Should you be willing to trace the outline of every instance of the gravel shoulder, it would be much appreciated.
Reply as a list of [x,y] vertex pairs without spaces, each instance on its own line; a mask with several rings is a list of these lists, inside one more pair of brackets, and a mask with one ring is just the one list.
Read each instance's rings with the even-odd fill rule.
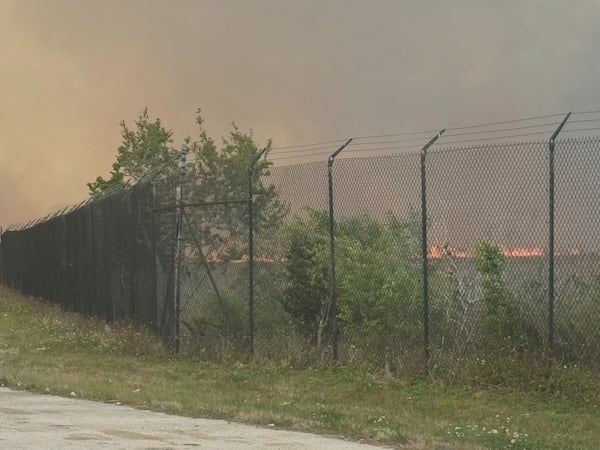
[[0,388],[0,448],[17,450],[22,449],[135,449],[158,450],[191,448],[244,450],[281,449],[307,450],[318,449],[345,450],[382,450],[380,447],[305,433],[286,431],[269,428],[262,428],[219,420],[188,418],[135,409],[126,406],[37,394]]

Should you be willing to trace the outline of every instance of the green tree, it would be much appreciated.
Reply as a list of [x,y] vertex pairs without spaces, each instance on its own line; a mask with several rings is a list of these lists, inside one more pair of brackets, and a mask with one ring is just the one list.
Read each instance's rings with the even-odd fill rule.
[[122,143],[117,150],[117,158],[113,164],[109,179],[98,176],[94,182],[87,184],[91,196],[100,194],[111,188],[125,185],[127,183],[135,182],[139,180],[152,169],[169,165],[173,168],[176,166],[176,159],[179,152],[173,148],[172,131],[164,128],[160,119],[151,120],[146,107],[136,121],[134,129],[130,129],[124,121],[120,121]]
[[[184,195],[186,205],[185,212],[184,233],[188,238],[186,242],[185,263],[191,270],[183,271],[193,278],[190,283],[200,283],[208,271],[216,275],[219,293],[215,290],[212,295],[198,290],[197,298],[200,308],[197,316],[186,325],[194,336],[207,336],[215,334],[215,330],[234,346],[242,342],[240,337],[246,333],[247,317],[247,270],[229,261],[248,256],[248,225],[249,171],[251,164],[263,149],[265,157],[255,162],[252,179],[254,196],[254,227],[257,238],[260,233],[276,229],[287,210],[279,200],[275,187],[268,183],[269,168],[273,164],[266,159],[271,146],[270,140],[262,149],[255,143],[253,132],[243,132],[234,123],[229,134],[222,139],[219,146],[205,131],[200,109],[195,116],[199,136],[194,140],[186,139],[189,151]],[[257,273],[255,285],[258,291],[261,277]],[[204,291],[212,287],[206,282]],[[257,247],[256,256],[262,256]]]
[[199,130],[199,140],[186,139],[189,146],[190,162],[187,167],[188,182],[186,200],[191,204],[197,205],[190,217],[206,252],[214,252],[216,257],[225,260],[242,256],[246,253],[248,212],[249,167],[261,150],[265,150],[264,157],[255,163],[253,173],[254,211],[254,229],[257,234],[266,229],[276,229],[288,210],[280,201],[274,185],[266,183],[265,179],[269,176],[272,162],[267,159],[271,146],[270,139],[262,149],[255,143],[253,132],[243,132],[234,123],[228,136],[222,139],[219,149],[213,138],[209,137],[204,128],[201,111],[197,110],[196,120]]
[[[228,270],[227,260],[238,258],[247,254],[249,166],[263,148],[265,157],[255,163],[253,175],[254,205],[254,225],[257,233],[277,227],[286,210],[279,200],[275,187],[266,182],[272,163],[266,159],[272,144],[270,139],[262,149],[255,143],[253,132],[243,132],[233,123],[231,133],[217,145],[204,129],[201,111],[197,110],[195,120],[199,130],[197,139],[185,138],[188,151],[185,183],[183,190],[186,204],[184,226],[185,247],[182,273],[194,278],[191,283],[201,283],[208,270],[213,271],[218,267],[224,272]],[[164,127],[159,118],[151,119],[146,107],[131,129],[123,120],[120,124],[122,141],[117,151],[117,158],[107,179],[100,177],[88,185],[91,196],[99,195],[114,187],[137,182],[150,172],[159,169],[162,196],[160,200],[171,206],[175,204],[179,182],[178,162],[181,152],[173,147],[172,131]],[[231,312],[236,308],[243,311],[246,289],[240,289],[233,296],[215,292],[211,302],[218,302],[217,308],[204,308],[204,315],[208,316],[209,323],[234,325],[235,318]],[[237,270],[238,274],[230,278],[245,277],[245,272]],[[173,229],[163,229],[161,233],[172,233]],[[215,317],[214,311],[220,311],[220,318]]]
[[[248,169],[252,161],[261,150],[255,142],[252,131],[243,133],[234,123],[228,136],[222,139],[220,149],[204,129],[201,112],[198,108],[195,120],[199,130],[197,141],[189,137],[184,140],[188,147],[188,159],[185,192],[186,203],[197,205],[186,210],[196,235],[200,241],[204,254],[216,252],[218,257],[229,258],[241,257],[245,253],[244,242],[247,232]],[[117,151],[117,158],[107,179],[100,176],[93,182],[87,184],[91,196],[100,194],[111,188],[137,182],[152,170],[162,169],[162,179],[174,186],[179,183],[177,165],[180,151],[173,147],[172,130],[165,128],[159,118],[151,119],[146,107],[130,129],[124,121],[120,122],[122,142]],[[287,209],[280,203],[274,186],[264,183],[272,163],[266,159],[272,145],[270,139],[265,146],[265,156],[255,163],[253,175],[254,205],[254,224],[257,234],[262,228],[277,227]]]

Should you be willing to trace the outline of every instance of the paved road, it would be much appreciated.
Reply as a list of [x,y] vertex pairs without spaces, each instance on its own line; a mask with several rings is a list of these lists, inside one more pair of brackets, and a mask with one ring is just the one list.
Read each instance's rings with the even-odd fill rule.
[[282,449],[299,450],[320,449],[343,450],[382,450],[378,447],[303,433],[256,427],[219,420],[195,419],[133,409],[125,406],[58,397],[49,395],[40,395],[0,388],[0,449],[14,450],[25,449],[55,450],[72,449],[138,449],[155,450],[178,449],[220,449],[245,450]]

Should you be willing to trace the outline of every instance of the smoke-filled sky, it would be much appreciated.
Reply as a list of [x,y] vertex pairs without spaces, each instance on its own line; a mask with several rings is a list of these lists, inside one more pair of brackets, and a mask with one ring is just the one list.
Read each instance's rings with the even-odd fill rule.
[[0,0],[0,224],[4,225],[37,217],[86,197],[86,184],[98,175],[107,176],[120,141],[119,121],[133,122],[145,106],[174,132],[177,146],[186,135],[194,135],[194,110],[202,108],[208,133],[217,138],[227,132],[233,120],[244,130],[253,129],[260,143],[272,137],[275,145],[290,145],[351,136],[437,128],[596,108],[600,105],[600,1],[397,0]]

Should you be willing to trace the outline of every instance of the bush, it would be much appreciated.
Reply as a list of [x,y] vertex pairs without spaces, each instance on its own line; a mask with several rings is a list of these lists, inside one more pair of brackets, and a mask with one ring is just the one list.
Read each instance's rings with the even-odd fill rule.
[[528,322],[519,307],[514,296],[507,287],[503,277],[503,273],[506,262],[506,257],[498,245],[490,241],[483,239],[477,242],[475,248],[475,259],[478,271],[481,275],[483,287],[483,310],[482,331],[484,335],[483,344],[491,351],[498,349],[521,352],[539,348],[540,341],[538,333],[534,325]]
[[[421,341],[422,329],[420,319],[421,284],[419,246],[419,223],[417,215],[411,216],[403,221],[390,214],[383,223],[367,215],[339,220],[336,225],[336,243],[338,298],[338,317],[343,339],[371,349],[379,356],[386,354],[395,346],[415,344]],[[288,226],[287,232],[289,245],[285,256],[288,282],[282,300],[284,308],[290,315],[296,327],[320,345],[329,335],[331,327],[330,306],[330,278],[328,220],[327,212],[310,210],[306,218],[295,217]]]
[[285,254],[285,267],[287,271],[287,285],[283,292],[282,301],[283,308],[290,316],[293,324],[299,332],[314,343],[320,345],[328,322],[329,310],[330,289],[328,251],[327,222],[328,218],[324,212],[311,211],[307,221],[297,216],[289,224],[286,231],[288,248]]
[[483,330],[484,334],[493,340],[502,340],[512,335],[512,327],[516,318],[516,313],[510,304],[508,298],[509,294],[502,276],[504,268],[507,259],[498,245],[487,240],[480,240],[476,243],[475,250],[475,259],[477,268],[482,277],[483,291],[483,306],[484,310],[483,321]]

